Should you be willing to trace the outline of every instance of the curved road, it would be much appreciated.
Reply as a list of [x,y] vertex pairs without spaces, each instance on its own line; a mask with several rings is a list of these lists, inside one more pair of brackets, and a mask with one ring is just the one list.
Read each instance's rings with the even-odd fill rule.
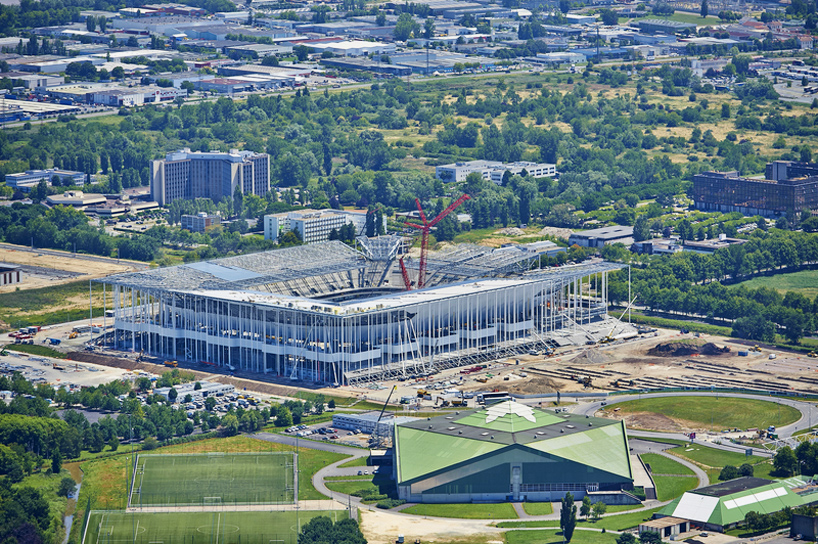
[[[776,397],[764,397],[760,395],[755,395],[735,393],[695,392],[691,391],[674,393],[647,393],[639,395],[626,395],[606,398],[605,400],[594,401],[576,406],[572,412],[581,415],[592,415],[599,410],[604,401],[607,405],[644,398],[660,398],[672,396],[695,396],[741,398],[766,401],[793,407],[801,413],[800,419],[791,424],[777,428],[780,438],[790,437],[797,430],[807,428],[818,421],[818,407],[806,402]],[[689,440],[684,434],[664,432],[638,431],[628,429],[628,434],[632,436],[641,436],[653,438],[663,438],[683,440]],[[731,451],[744,451],[748,447],[729,443],[717,444],[713,442],[694,439],[694,443]],[[759,448],[752,448],[755,455],[766,456],[772,456],[772,452]]]

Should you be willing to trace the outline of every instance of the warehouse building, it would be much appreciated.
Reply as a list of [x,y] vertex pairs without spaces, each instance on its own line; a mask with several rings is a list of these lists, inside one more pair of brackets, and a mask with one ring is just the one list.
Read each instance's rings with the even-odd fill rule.
[[[196,362],[207,361],[219,366],[329,384],[357,384],[468,364],[543,348],[555,332],[582,335],[607,317],[607,274],[622,265],[600,262],[542,270],[533,267],[550,248],[534,249],[524,245],[496,249],[464,244],[428,256],[425,288],[405,292],[397,256],[404,239],[398,235],[358,239],[360,252],[339,241],[326,242],[112,276],[97,280],[112,292],[115,332],[110,336],[115,348],[140,351],[165,359]],[[406,262],[407,273],[417,271],[417,258]],[[595,278],[596,289],[590,290],[591,277]]]
[[366,434],[375,434],[383,436],[391,436],[395,425],[417,421],[417,418],[405,416],[396,416],[392,413],[386,411],[381,418],[380,410],[363,413],[334,414],[332,421],[333,427],[354,431],[357,430]]
[[760,478],[742,477],[686,492],[657,512],[656,517],[670,516],[690,521],[691,525],[706,530],[721,532],[735,527],[743,522],[747,513],[753,511],[759,514],[770,514],[788,507],[793,508],[807,504],[807,500],[796,492],[802,489],[806,483],[797,477],[782,481],[772,481]]
[[622,243],[628,246],[634,242],[633,237],[634,227],[614,225],[616,226],[605,227],[572,233],[569,238],[569,246],[577,245],[581,247],[597,248],[601,248],[607,245],[617,243]]
[[554,501],[562,499],[569,491],[579,500],[588,492],[603,491],[616,492],[633,488],[633,476],[624,421],[547,412],[513,401],[505,401],[477,410],[470,410],[396,425],[394,436],[394,470],[399,498],[410,502],[455,503],[478,501]]
[[[170,389],[175,389],[178,395],[176,401],[181,402],[189,394],[194,401],[202,398],[206,398],[210,396],[221,396],[233,393],[236,388],[232,385],[213,382],[201,381],[200,382],[190,382],[170,387],[156,388],[153,393],[160,395],[166,399],[169,399]],[[197,383],[201,386],[196,390]]]
[[8,285],[17,284],[22,281],[22,276],[20,268],[18,265],[3,263],[0,267],[0,286],[4,286]]

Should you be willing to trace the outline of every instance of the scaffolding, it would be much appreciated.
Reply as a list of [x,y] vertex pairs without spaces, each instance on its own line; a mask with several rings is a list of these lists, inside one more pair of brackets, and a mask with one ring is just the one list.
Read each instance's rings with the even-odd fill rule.
[[[549,346],[556,331],[574,330],[579,335],[590,323],[607,319],[607,274],[622,266],[604,262],[525,272],[539,255],[525,250],[501,251],[469,246],[434,258],[436,285],[409,292],[384,287],[384,280],[371,281],[371,276],[385,277],[384,264],[393,262],[399,239],[366,244],[362,253],[336,241],[98,279],[112,291],[115,347],[180,361],[201,362],[218,366],[325,384],[359,383],[397,376],[407,377],[450,367],[472,364]],[[443,277],[457,278],[443,283]]]

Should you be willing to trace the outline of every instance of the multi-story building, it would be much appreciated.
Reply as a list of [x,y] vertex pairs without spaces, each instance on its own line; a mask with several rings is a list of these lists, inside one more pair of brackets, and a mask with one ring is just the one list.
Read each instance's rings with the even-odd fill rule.
[[[264,231],[265,239],[278,242],[280,236],[287,232],[294,231],[305,244],[327,241],[332,230],[339,230],[349,222],[355,226],[356,235],[364,234],[366,225],[366,212],[362,211],[339,210],[331,209],[317,210],[307,209],[264,216]],[[383,227],[386,228],[386,218],[383,216]]]
[[514,175],[520,175],[524,172],[536,178],[557,176],[556,165],[545,163],[537,163],[521,161],[507,164],[495,161],[476,160],[472,161],[455,163],[436,167],[436,177],[446,182],[463,182],[468,175],[475,172],[480,174],[486,180],[501,184],[506,171]]
[[765,175],[766,179],[775,181],[786,180],[797,178],[818,176],[818,164],[813,163],[789,161],[783,161],[779,160],[767,164],[765,170]]
[[181,215],[181,228],[189,230],[191,232],[205,232],[206,229],[212,226],[219,225],[221,222],[221,217],[217,214],[209,215],[204,211],[194,215]]
[[[693,199],[697,209],[709,211],[732,212],[736,211],[748,215],[774,216],[802,210],[818,210],[818,176],[783,179],[750,179],[740,177],[738,172],[716,172],[712,171],[695,175],[693,181]],[[800,170],[806,172],[806,163],[794,163],[795,167],[791,170],[785,166],[774,164],[768,166],[768,171],[777,177],[782,175],[781,169],[790,174]]]
[[52,179],[56,176],[62,185],[74,185],[83,186],[87,175],[81,172],[57,169],[52,168],[43,170],[31,170],[19,173],[6,174],[5,179],[6,185],[24,192],[28,192],[42,180],[45,180],[50,187]]
[[177,152],[170,153],[163,159],[152,161],[151,176],[151,192],[153,200],[164,206],[177,199],[209,198],[217,201],[224,197],[232,197],[237,187],[246,195],[253,194],[263,197],[270,189],[270,169],[269,156],[264,153],[233,150],[228,153],[214,152],[192,152],[186,148]]

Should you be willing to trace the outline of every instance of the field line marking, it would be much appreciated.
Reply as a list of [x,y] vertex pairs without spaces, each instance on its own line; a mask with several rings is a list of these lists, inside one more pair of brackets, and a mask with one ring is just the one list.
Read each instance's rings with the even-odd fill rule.
[[220,513],[218,514],[217,523],[217,527],[215,544],[218,544],[219,533],[220,519]]
[[136,539],[138,534],[139,524],[139,520],[137,520],[136,529],[135,529],[133,541],[136,542]]

